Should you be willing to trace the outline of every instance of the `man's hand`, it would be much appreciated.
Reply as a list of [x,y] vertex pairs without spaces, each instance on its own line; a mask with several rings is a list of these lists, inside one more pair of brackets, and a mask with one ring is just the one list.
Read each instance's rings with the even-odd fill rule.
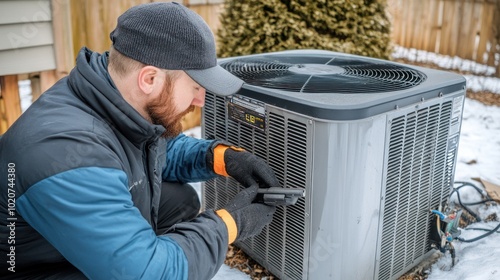
[[262,204],[260,203],[252,203],[256,197],[258,188],[257,185],[253,185],[237,194],[226,206],[226,207],[215,212],[223,219],[228,229],[229,243],[242,240],[259,234],[265,226],[271,223],[276,207]]
[[212,164],[215,173],[225,176],[230,176],[237,180],[241,184],[246,187],[260,184],[266,187],[281,187],[273,171],[266,162],[262,159],[240,148],[218,144],[214,144],[216,145],[209,150],[207,157],[209,164]]

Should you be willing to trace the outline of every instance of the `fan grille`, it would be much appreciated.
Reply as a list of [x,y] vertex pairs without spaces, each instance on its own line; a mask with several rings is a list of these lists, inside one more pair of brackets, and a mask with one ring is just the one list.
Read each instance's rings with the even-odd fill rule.
[[341,93],[345,94],[358,93],[372,93],[403,90],[416,86],[425,81],[426,77],[422,72],[403,66],[387,63],[376,63],[365,60],[326,56],[300,56],[266,55],[255,58],[241,58],[221,63],[221,66],[250,85],[301,93]]

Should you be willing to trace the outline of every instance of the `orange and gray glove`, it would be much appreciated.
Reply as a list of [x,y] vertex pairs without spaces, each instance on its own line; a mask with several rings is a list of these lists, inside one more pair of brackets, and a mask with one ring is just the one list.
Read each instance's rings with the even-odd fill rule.
[[216,141],[209,150],[207,154],[207,159],[209,166],[213,166],[214,172],[219,175],[228,176],[232,177],[245,187],[248,187],[254,185],[261,185],[264,187],[280,187],[279,181],[277,179],[274,172],[264,160],[244,150],[244,149],[226,145]]
[[228,243],[230,244],[236,241],[240,241],[259,234],[265,226],[271,223],[276,207],[267,205],[261,203],[253,202],[257,195],[258,185],[252,185],[239,193],[227,204],[225,208],[216,211],[217,215],[222,218],[226,225],[228,230]]

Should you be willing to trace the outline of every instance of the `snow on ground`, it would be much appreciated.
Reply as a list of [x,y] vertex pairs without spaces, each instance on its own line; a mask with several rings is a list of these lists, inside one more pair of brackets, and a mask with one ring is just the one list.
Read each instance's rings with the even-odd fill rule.
[[491,66],[488,66],[474,62],[474,61],[462,59],[458,57],[454,57],[413,49],[408,49],[398,46],[394,46],[393,58],[403,58],[411,62],[426,63],[431,63],[442,68],[461,71],[463,73],[472,73],[463,75],[467,81],[467,88],[468,88],[474,91],[481,91],[485,90],[493,92],[500,93],[500,79],[491,76],[495,73],[495,68]]

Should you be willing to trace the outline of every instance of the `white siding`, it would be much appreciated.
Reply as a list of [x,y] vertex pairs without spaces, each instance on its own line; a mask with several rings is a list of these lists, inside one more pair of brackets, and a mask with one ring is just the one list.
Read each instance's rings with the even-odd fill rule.
[[5,50],[47,45],[53,45],[53,34],[51,22],[39,22],[37,23],[9,24],[10,25],[0,25],[0,38],[4,39],[0,41],[0,51]]
[[10,1],[0,0],[0,75],[6,75],[26,73],[55,69],[56,65],[54,49],[54,36],[52,26],[52,18],[50,0],[42,0],[30,1],[24,0]]
[[43,46],[27,48],[23,48],[0,51],[0,75],[6,75],[37,72],[54,69],[56,68],[55,56],[53,48],[50,44],[46,46]]
[[50,21],[52,17],[51,12],[50,1],[48,0],[24,1],[26,0],[8,1],[0,0],[0,24],[18,23],[25,22],[31,22]]

